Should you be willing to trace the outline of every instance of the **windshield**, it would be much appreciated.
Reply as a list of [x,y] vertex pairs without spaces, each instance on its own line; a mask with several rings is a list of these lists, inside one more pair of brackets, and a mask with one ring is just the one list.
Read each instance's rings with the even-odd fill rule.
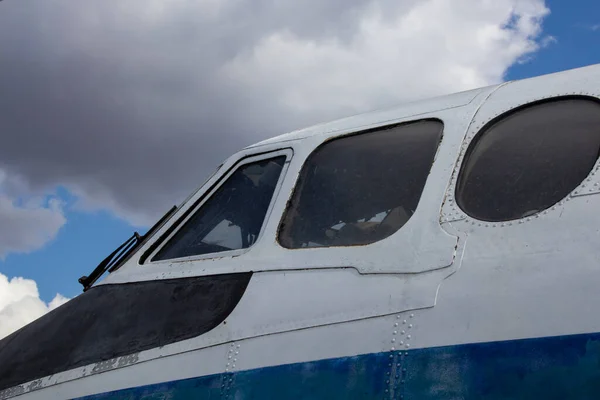
[[170,259],[247,248],[253,245],[256,241],[260,232],[282,170],[286,157],[280,156],[275,158],[268,159],[246,164],[239,167],[216,191],[167,243],[154,257],[153,261]]

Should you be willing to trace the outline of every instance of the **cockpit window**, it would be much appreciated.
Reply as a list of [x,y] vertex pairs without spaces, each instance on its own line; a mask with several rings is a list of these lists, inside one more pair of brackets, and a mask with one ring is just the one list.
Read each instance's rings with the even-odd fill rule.
[[362,245],[373,243],[389,236],[402,227],[415,211],[442,136],[443,124],[436,120],[425,120],[377,129],[332,140],[323,144],[309,156],[300,175],[299,181],[280,227],[279,242],[283,247],[292,248]]
[[286,156],[277,157],[246,164],[239,167],[180,229],[155,256],[152,260],[157,261],[247,248],[253,245],[258,237],[280,176]]
[[505,114],[482,129],[469,146],[459,175],[456,191],[457,204],[469,215],[477,219],[487,221],[504,221],[520,219],[545,210],[561,200],[577,187],[593,169],[600,153],[600,103],[586,98],[560,98],[526,106]]

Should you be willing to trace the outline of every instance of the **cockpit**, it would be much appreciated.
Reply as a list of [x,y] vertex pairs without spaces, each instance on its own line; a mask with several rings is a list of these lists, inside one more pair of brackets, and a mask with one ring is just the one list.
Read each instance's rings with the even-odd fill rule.
[[[307,158],[287,206],[284,218],[280,221],[277,240],[282,247],[289,249],[366,245],[386,238],[401,228],[415,211],[442,135],[443,124],[435,119],[393,126],[384,129],[333,139],[322,144]],[[241,165],[230,173],[203,204],[181,224],[181,228],[169,235],[164,244],[150,255],[149,261],[163,261],[250,248],[257,241],[286,162],[286,156],[276,156]]]
[[281,156],[243,165],[232,173],[228,178],[202,206],[194,215],[190,217],[170,240],[151,259],[156,261],[249,248],[255,243],[258,237],[269,206],[271,202],[286,158]]

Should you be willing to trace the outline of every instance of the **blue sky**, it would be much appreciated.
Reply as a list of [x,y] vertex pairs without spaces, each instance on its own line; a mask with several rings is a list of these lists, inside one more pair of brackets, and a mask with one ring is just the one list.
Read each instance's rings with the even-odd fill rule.
[[508,70],[507,79],[519,79],[600,63],[600,53],[596,50],[600,44],[600,3],[593,0],[565,1],[552,0],[545,2],[552,12],[544,21],[543,26],[545,34],[555,37],[557,41],[535,54],[533,59],[525,64],[516,64]]
[[[19,276],[36,280],[41,299],[46,302],[50,302],[56,294],[60,293],[67,297],[73,297],[81,292],[82,286],[76,281],[80,276],[89,274],[97,264],[132,234],[135,228],[124,220],[116,217],[110,211],[100,210],[93,212],[78,212],[67,206],[65,214],[67,221],[54,240],[39,250],[26,254],[8,254],[5,260],[0,262],[0,272],[10,277]],[[58,189],[58,196],[69,204],[73,204],[74,200],[65,189]]]
[[[126,218],[121,218],[126,212],[115,212],[121,216],[116,216],[110,207],[98,207],[87,212],[75,206],[76,199],[70,191],[61,186],[55,187],[53,195],[64,201],[64,214],[67,222],[59,231],[56,237],[40,249],[25,254],[9,253],[4,260],[0,260],[0,273],[9,277],[20,276],[37,281],[41,299],[46,302],[50,302],[58,292],[70,298],[81,292],[81,287],[77,280],[81,275],[87,274],[108,254],[123,241],[129,237],[136,228],[129,224]],[[592,64],[600,62],[600,2],[591,0],[575,2],[569,2],[552,0],[545,3],[552,13],[543,20],[543,29],[542,36],[552,36],[555,40],[547,39],[548,45],[530,55],[527,62],[515,63],[508,68],[505,79],[519,79]],[[196,188],[193,183],[200,185],[206,173],[195,173],[190,170],[183,191],[189,192]],[[165,201],[161,204],[175,204],[179,202],[181,193],[177,192],[169,203],[169,193],[164,194]],[[135,177],[129,181],[129,185],[135,189],[136,183]],[[229,155],[221,149],[221,157]],[[236,146],[230,148],[236,150]]]

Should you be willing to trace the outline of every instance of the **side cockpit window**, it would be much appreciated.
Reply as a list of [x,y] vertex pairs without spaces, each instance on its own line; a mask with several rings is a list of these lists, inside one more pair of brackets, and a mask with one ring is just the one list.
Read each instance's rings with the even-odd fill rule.
[[248,248],[254,244],[260,232],[282,171],[286,159],[285,155],[242,165],[229,176],[229,177],[166,243],[151,260],[158,261]]
[[525,106],[500,117],[481,130],[470,145],[463,161],[456,188],[456,201],[465,213],[476,219],[493,222],[520,219],[547,209],[557,203],[577,187],[589,174],[597,161],[600,150],[600,103],[586,98],[562,98]]
[[300,174],[299,181],[281,224],[278,238],[281,245],[288,248],[365,245],[384,239],[402,227],[415,211],[442,136],[443,124],[436,120],[424,120],[369,131],[328,141],[315,150],[308,158]]

